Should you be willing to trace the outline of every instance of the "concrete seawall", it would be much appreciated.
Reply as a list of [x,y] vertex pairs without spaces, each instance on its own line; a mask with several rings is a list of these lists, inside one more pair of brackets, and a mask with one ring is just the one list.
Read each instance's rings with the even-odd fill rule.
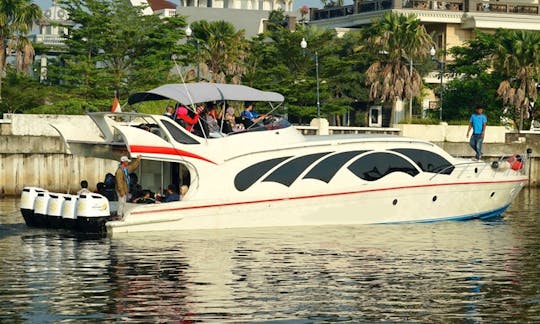
[[[67,122],[85,127],[95,127],[87,116],[59,116],[55,118],[41,115],[12,115],[0,121],[0,195],[19,195],[24,186],[36,186],[45,188],[51,191],[62,192],[75,192],[79,189],[80,181],[84,179],[89,182],[91,191],[95,189],[97,182],[103,181],[105,174],[109,172],[114,173],[117,167],[117,161],[77,156],[65,153],[64,143],[52,127],[48,125],[48,121],[58,123]],[[508,155],[516,153],[525,154],[527,148],[533,148],[533,153],[531,167],[531,186],[538,186],[540,178],[540,134],[524,134],[520,135],[509,133],[503,134],[504,140],[501,140],[500,129],[496,129],[498,133],[493,139],[484,144],[484,157],[486,161],[497,160],[503,155]],[[435,137],[433,142],[443,148],[452,155],[462,157],[473,157],[473,152],[467,142],[451,142],[446,137],[444,141],[435,141],[441,137]],[[350,127],[340,129],[334,127],[336,133],[357,133],[366,132],[377,133],[373,130]],[[420,131],[416,137],[425,138]],[[459,130],[459,134],[466,132],[466,128]],[[441,133],[439,129],[435,128],[434,132]]]

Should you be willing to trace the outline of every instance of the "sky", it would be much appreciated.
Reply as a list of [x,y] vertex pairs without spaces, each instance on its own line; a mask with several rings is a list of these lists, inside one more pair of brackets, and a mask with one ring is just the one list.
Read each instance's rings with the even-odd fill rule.
[[[295,12],[296,10],[304,5],[306,5],[309,7],[314,7],[318,8],[322,7],[321,1],[319,0],[295,0],[294,3],[294,8]],[[52,5],[53,1],[51,0],[34,0],[37,4],[41,6],[42,9],[46,9],[48,8]],[[170,2],[178,4],[180,2],[177,0],[169,0]],[[345,3],[348,4],[353,2],[350,0],[346,0]]]

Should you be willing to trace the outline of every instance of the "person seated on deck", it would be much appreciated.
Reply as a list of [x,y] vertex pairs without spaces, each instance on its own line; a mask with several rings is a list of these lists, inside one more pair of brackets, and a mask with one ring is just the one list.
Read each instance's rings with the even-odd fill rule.
[[104,188],[103,193],[99,193],[106,197],[110,201],[116,201],[118,200],[116,194],[116,187],[115,189],[116,183],[115,177],[112,173],[108,173],[105,175],[104,182]]
[[245,102],[244,109],[245,110],[241,113],[241,117],[245,128],[249,128],[252,125],[261,121],[267,116],[263,115],[260,115],[254,111],[253,110],[253,104],[250,102]]
[[199,121],[194,124],[192,129],[191,132],[196,135],[204,138],[209,137],[209,127],[207,123],[207,109],[201,104],[199,104],[196,109],[199,114]]
[[208,130],[210,137],[219,137],[219,129],[218,118],[217,107],[215,104],[211,104],[206,114],[206,123],[208,126]]
[[136,173],[130,173],[129,176],[129,188],[128,201],[130,200],[132,201],[137,198],[142,196],[143,194],[142,186],[138,183],[138,177]]
[[174,119],[175,115],[174,117],[174,107],[170,105],[167,105],[165,113],[163,115],[172,119]]
[[139,197],[134,199],[133,202],[139,204],[152,204],[156,202],[157,201],[153,198],[152,197],[152,192],[149,190],[143,190],[143,192],[142,196]]
[[237,132],[241,131],[245,129],[243,124],[239,123],[236,123],[235,110],[231,107],[227,107],[226,110],[224,118],[223,129],[223,133],[229,134],[227,133]]
[[164,199],[163,200],[164,203],[176,201],[180,201],[180,197],[178,193],[177,192],[176,186],[173,184],[169,184],[167,188],[166,195]]
[[180,200],[183,200],[189,189],[190,188],[186,185],[182,185],[180,188]]
[[88,188],[88,182],[85,180],[83,180],[80,182],[81,188],[77,193],[77,195],[84,195],[89,194],[91,193],[89,189]]
[[189,111],[188,108],[182,105],[179,105],[176,110],[175,115],[175,120],[188,131],[191,132],[193,128],[194,125],[198,122],[200,114],[201,113],[203,109],[202,105],[197,106],[195,115],[193,112]]

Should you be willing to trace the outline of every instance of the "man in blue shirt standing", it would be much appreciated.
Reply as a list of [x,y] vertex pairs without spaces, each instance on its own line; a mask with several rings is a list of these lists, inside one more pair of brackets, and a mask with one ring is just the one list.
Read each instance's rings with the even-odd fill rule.
[[476,160],[480,160],[482,153],[482,145],[485,133],[486,126],[487,122],[487,117],[483,113],[483,106],[477,106],[474,114],[472,114],[469,121],[469,125],[467,133],[467,138],[472,128],[473,132],[470,138],[470,145],[476,153],[475,158]]

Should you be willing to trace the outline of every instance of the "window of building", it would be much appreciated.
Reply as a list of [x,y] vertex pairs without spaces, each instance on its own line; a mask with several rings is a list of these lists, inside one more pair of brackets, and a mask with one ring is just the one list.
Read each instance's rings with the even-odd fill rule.
[[415,177],[420,172],[411,163],[396,154],[383,152],[376,152],[362,157],[352,163],[348,168],[353,173],[360,178],[367,181],[375,181],[393,172],[403,172]]
[[441,156],[433,152],[417,149],[410,149],[405,148],[401,149],[393,149],[392,151],[398,152],[406,156],[415,162],[419,167],[422,171],[427,172],[435,173],[450,174],[453,172],[454,168],[451,163]]
[[353,158],[358,155],[368,151],[362,150],[355,151],[341,152],[331,156],[327,157],[316,164],[304,177],[304,179],[310,178],[320,180],[329,183],[334,176],[339,170],[345,164]]
[[265,174],[270,170],[291,156],[276,158],[259,162],[244,169],[237,174],[234,180],[234,184],[237,190],[244,191],[253,185],[257,181]]
[[280,183],[286,186],[290,186],[300,175],[303,171],[307,169],[312,163],[331,152],[325,152],[323,153],[316,153],[298,157],[284,164],[278,168],[265,178],[263,181],[268,182],[275,182]]

